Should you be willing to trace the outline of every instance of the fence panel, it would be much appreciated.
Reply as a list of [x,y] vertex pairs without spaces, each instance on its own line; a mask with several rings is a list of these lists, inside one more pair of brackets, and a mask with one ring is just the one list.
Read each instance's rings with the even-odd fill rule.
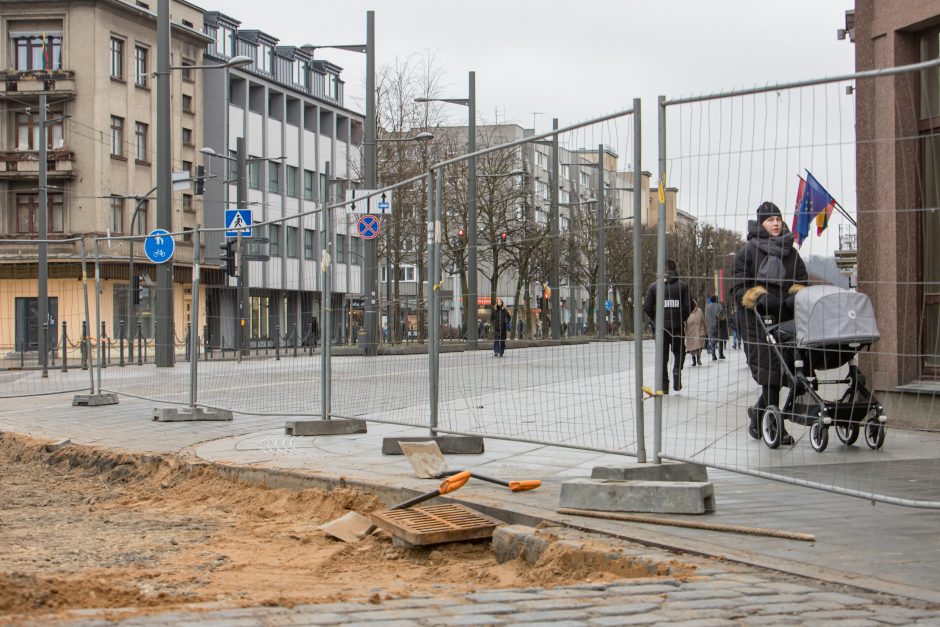
[[[465,351],[440,354],[438,430],[642,456],[646,444],[638,439],[637,419],[643,400],[639,398],[633,311],[635,301],[633,240],[634,214],[638,209],[641,226],[649,220],[649,178],[640,168],[634,118],[637,112],[630,110],[533,138],[516,125],[478,127],[477,147],[484,146],[476,161],[476,235],[471,233],[468,162],[461,156],[434,167],[442,183],[439,223],[442,279],[435,287],[441,298],[441,336],[456,318],[461,320],[461,337],[472,324],[478,338],[476,349],[468,341]],[[435,139],[442,155],[461,154],[466,131],[459,129]],[[467,282],[474,243],[479,271],[476,296],[468,298]],[[649,379],[652,365],[649,353],[644,363]],[[652,344],[640,348],[651,354]]]
[[[3,308],[0,314],[0,397],[26,396],[88,390],[89,350],[93,350],[93,343],[83,341],[83,329],[88,328],[86,296],[82,279],[82,248],[80,239],[46,240],[48,260],[47,301],[47,320],[41,321],[39,302],[38,263],[40,242],[36,240],[0,240],[0,302]],[[40,353],[41,335],[45,336],[46,349],[45,360]]]
[[[671,390],[663,405],[662,456],[879,500],[923,507],[940,507],[940,475],[936,474],[937,447],[934,375],[940,326],[931,295],[937,290],[936,237],[937,178],[935,133],[923,130],[927,101],[919,98],[918,83],[936,81],[936,62],[931,69],[893,70],[892,76],[854,76],[664,102],[665,182],[676,194],[667,198],[667,252],[708,320],[725,315],[729,328],[717,324],[719,342],[706,343],[698,366],[687,350],[679,394]],[[747,364],[747,354],[775,364],[800,365],[756,345],[763,336],[756,333],[756,317],[742,308],[742,289],[734,293],[734,268],[746,267],[745,236],[760,204],[773,201],[782,213],[786,231],[797,232],[798,253],[813,284],[830,284],[870,296],[881,337],[867,349],[833,335],[827,347],[841,346],[843,359],[820,360],[803,355],[805,381],[787,375],[779,401],[795,444],[772,449],[748,435],[748,410],[765,402]],[[808,318],[796,307],[797,326],[812,321],[814,333],[849,315],[853,329],[860,327],[853,295],[838,297],[828,316]],[[811,426],[820,411],[837,422],[827,429]],[[865,421],[887,415],[887,437],[880,449],[880,423]],[[864,386],[855,374],[855,361],[844,363],[857,350]],[[829,404],[818,405],[806,389],[814,387]],[[698,336],[682,338],[689,348],[701,346]]]

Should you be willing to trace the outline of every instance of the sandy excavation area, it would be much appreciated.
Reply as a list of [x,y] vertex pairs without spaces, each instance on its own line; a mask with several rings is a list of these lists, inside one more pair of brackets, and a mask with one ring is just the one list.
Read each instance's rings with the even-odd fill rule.
[[488,541],[414,549],[396,548],[384,533],[351,545],[327,537],[316,527],[351,510],[364,514],[385,507],[373,497],[351,489],[295,491],[244,485],[221,478],[210,466],[188,464],[174,458],[109,453],[73,444],[50,454],[41,441],[0,433],[0,589],[0,624],[80,608],[140,608],[140,612],[163,611],[182,604],[217,602],[248,606],[368,600],[375,602],[417,594],[444,594],[501,587],[548,586],[619,579],[631,575],[574,567],[557,551],[550,551],[533,567],[520,560],[497,565]]

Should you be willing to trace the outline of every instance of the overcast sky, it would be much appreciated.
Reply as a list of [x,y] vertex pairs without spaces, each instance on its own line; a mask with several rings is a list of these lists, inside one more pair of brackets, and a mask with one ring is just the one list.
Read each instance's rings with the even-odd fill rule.
[[[654,0],[588,0],[578,3],[545,0],[477,0],[469,3],[446,0],[394,0],[314,2],[307,0],[222,0],[213,4],[201,3],[208,10],[218,10],[242,22],[242,28],[260,29],[280,39],[281,45],[365,43],[366,10],[375,10],[377,59],[378,66],[413,55],[432,54],[445,76],[444,96],[466,97],[468,70],[475,70],[479,123],[513,122],[542,131],[550,130],[552,117],[558,117],[561,127],[632,106],[633,97],[643,97],[644,120],[643,170],[656,171],[656,95],[674,97],[854,72],[854,45],[835,36],[853,0]],[[348,106],[362,111],[364,55],[324,49],[316,54],[343,67]],[[466,108],[448,106],[453,124],[466,121]],[[573,140],[596,146],[599,138],[588,134]],[[794,189],[799,164],[792,164]],[[622,154],[621,168],[633,160]]]
[[[704,2],[692,0],[588,0],[578,3],[543,0],[477,0],[470,2],[443,0],[348,0],[329,2],[302,0],[221,0],[215,3],[199,2],[208,10],[219,10],[241,21],[243,28],[260,29],[280,39],[283,45],[364,43],[366,10],[375,10],[377,62],[380,66],[400,57],[429,52],[435,56],[453,96],[465,96],[467,71],[476,70],[478,110],[485,122],[509,120],[531,128],[534,114],[538,129],[547,131],[554,115],[564,125],[630,106],[634,97],[653,98],[660,93],[672,96],[852,72],[854,45],[836,39],[836,30],[844,25],[844,11],[853,7],[851,0],[709,0]],[[316,54],[343,66],[349,97],[363,88],[364,56],[355,53],[323,50]],[[455,122],[467,114],[455,111]]]

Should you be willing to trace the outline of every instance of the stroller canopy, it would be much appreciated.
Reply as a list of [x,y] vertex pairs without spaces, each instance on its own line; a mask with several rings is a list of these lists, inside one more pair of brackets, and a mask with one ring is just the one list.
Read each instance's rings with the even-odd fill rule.
[[871,344],[880,338],[871,301],[867,295],[854,291],[827,285],[806,287],[797,293],[795,300],[795,319],[796,341],[798,346],[805,347],[850,343]]

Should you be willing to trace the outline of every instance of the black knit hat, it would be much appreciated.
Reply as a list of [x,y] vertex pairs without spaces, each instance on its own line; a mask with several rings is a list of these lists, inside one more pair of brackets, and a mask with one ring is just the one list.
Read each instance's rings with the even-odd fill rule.
[[765,220],[773,216],[778,216],[782,218],[782,214],[779,208],[773,203],[769,201],[764,201],[757,209],[757,221],[759,225]]

